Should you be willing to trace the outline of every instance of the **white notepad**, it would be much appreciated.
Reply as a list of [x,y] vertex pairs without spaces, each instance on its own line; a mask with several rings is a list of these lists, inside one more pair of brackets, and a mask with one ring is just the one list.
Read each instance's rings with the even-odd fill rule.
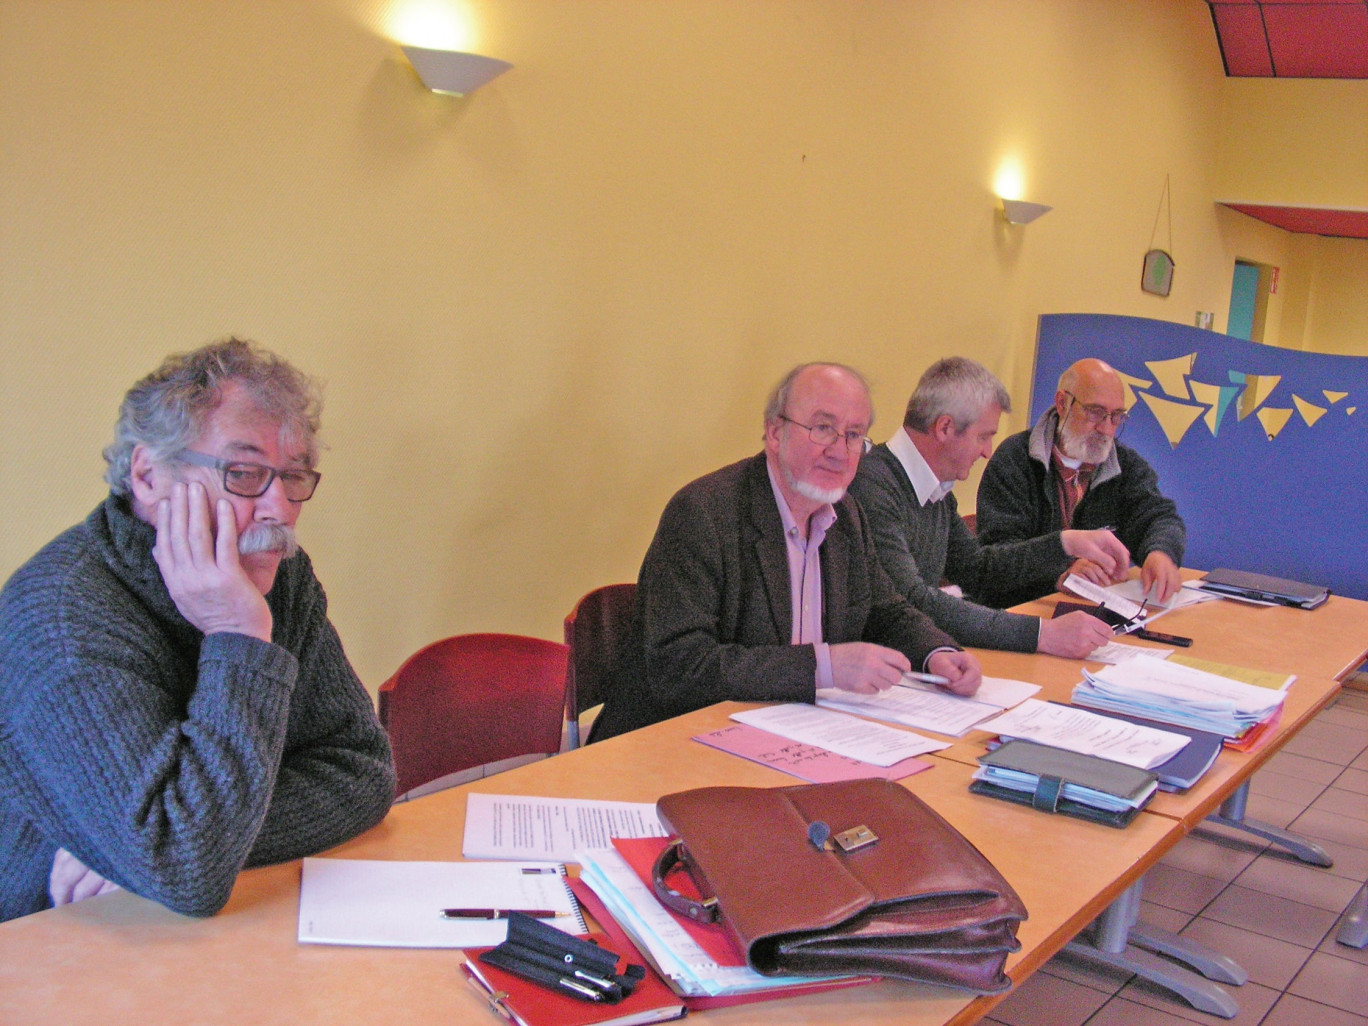
[[493,946],[507,939],[507,920],[451,920],[440,917],[445,908],[535,909],[571,913],[563,917],[541,920],[572,934],[587,932],[581,912],[566,883],[564,865],[547,863],[483,862],[426,862],[307,858],[303,860],[298,936],[301,943],[430,948],[459,948]]

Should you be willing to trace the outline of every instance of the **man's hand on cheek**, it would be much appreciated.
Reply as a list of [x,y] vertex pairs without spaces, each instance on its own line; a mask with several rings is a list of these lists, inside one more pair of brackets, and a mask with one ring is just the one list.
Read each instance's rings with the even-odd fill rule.
[[219,499],[213,512],[205,486],[195,481],[188,485],[175,483],[170,496],[158,502],[156,524],[157,538],[152,552],[169,593],[181,614],[204,634],[227,632],[246,634],[270,642],[272,621],[266,601],[238,562],[236,518],[230,501]]

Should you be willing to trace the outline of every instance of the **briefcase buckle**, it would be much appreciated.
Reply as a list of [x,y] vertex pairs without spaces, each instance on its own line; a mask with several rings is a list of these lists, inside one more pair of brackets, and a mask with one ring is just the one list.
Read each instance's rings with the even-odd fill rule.
[[847,853],[855,851],[871,845],[878,841],[878,836],[864,824],[839,832],[832,836],[837,846]]

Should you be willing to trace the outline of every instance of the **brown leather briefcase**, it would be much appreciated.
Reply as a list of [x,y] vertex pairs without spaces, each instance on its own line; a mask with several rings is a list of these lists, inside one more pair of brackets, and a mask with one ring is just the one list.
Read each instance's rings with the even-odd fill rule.
[[[708,787],[666,795],[656,804],[663,823],[680,839],[664,851],[653,872],[656,894],[670,907],[701,922],[721,921],[755,970],[768,975],[870,974],[963,988],[982,994],[1000,993],[1012,986],[1003,969],[1007,955],[1021,947],[1014,934],[1027,913],[1019,897],[992,864],[968,841],[922,801],[896,783],[872,779],[776,788]],[[680,864],[687,869],[705,900],[693,901],[669,886],[667,875]]]

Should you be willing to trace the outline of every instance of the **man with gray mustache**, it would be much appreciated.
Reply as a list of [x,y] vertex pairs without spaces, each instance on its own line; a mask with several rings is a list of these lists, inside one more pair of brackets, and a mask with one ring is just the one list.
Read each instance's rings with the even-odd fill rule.
[[310,855],[351,838],[382,819],[393,798],[395,782],[390,745],[326,615],[326,597],[295,537],[294,524],[316,489],[320,400],[316,384],[285,361],[247,342],[230,339],[168,359],[127,393],[106,459],[110,496],[82,523],[63,533],[14,574],[0,593],[0,853],[0,921],[122,887],[186,915],[212,915],[226,903],[240,868]]

